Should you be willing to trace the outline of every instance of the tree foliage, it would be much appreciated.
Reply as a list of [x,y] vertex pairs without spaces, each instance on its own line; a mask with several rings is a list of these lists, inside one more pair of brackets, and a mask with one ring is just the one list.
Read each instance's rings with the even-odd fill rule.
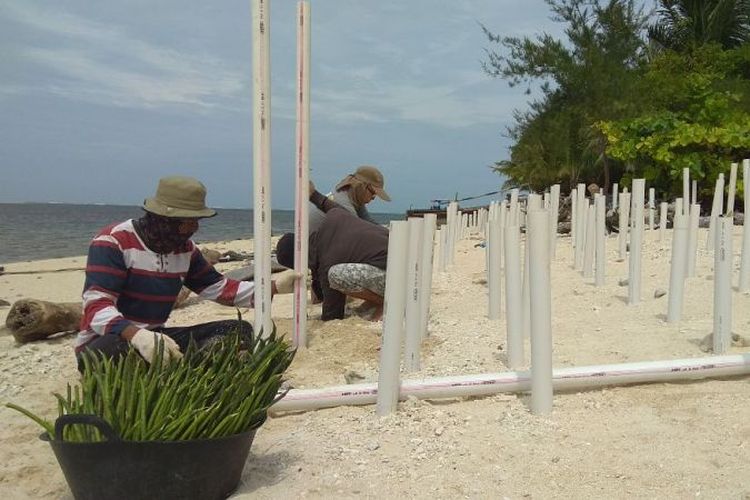
[[717,43],[724,49],[735,48],[750,40],[750,1],[746,0],[659,0],[658,19],[648,28],[649,38],[659,47],[683,52],[703,45]]
[[491,43],[500,45],[500,50],[488,50],[484,68],[488,74],[506,79],[511,86],[538,83],[542,97],[531,104],[529,112],[515,114],[516,123],[508,131],[508,135],[517,142],[511,147],[511,159],[497,163],[497,170],[505,175],[511,184],[537,189],[557,180],[574,184],[583,177],[598,177],[594,172],[599,170],[604,176],[599,182],[607,183],[612,166],[604,150],[606,144],[598,130],[591,128],[592,122],[613,119],[627,115],[630,104],[628,97],[636,72],[645,56],[645,45],[642,35],[646,25],[646,17],[633,0],[603,2],[591,0],[547,0],[557,21],[565,24],[566,40],[557,40],[547,33],[534,38],[500,37],[483,28]]
[[570,184],[596,182],[607,186],[613,181],[627,182],[632,176],[645,177],[662,193],[677,189],[683,166],[690,168],[693,176],[712,183],[719,171],[726,171],[730,162],[750,155],[750,49],[749,36],[750,0],[660,0],[655,16],[651,20],[633,0],[547,0],[555,20],[565,25],[563,40],[544,33],[533,38],[499,37],[483,27],[489,41],[499,48],[486,51],[485,72],[508,81],[509,85],[538,86],[538,96],[525,112],[515,112],[515,122],[507,131],[513,142],[509,159],[496,163],[496,170],[506,176],[509,185],[539,190],[557,181]]

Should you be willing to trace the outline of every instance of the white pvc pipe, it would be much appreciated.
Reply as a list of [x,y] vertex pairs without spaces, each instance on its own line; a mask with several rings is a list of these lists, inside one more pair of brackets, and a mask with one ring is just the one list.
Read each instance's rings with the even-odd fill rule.
[[667,322],[672,323],[680,321],[682,313],[682,305],[683,301],[687,251],[688,251],[688,218],[678,210],[675,214],[673,220],[673,231],[668,303]]
[[256,331],[262,331],[264,336],[269,335],[272,330],[271,305],[272,282],[271,276],[271,113],[270,56],[270,10],[267,0],[252,0],[252,38],[253,112],[253,162],[254,228],[254,282],[255,288],[254,325]]
[[572,266],[575,270],[575,263],[577,242],[576,238],[577,232],[577,192],[575,188],[573,188],[570,195],[571,203],[571,223],[570,230],[571,242],[572,252],[573,250]]
[[549,246],[549,214],[543,210],[533,210],[528,213],[528,242],[531,267],[529,273],[531,302],[533,310],[531,316],[531,412],[536,415],[549,413],[552,409],[553,403],[551,315],[551,288]]
[[597,197],[595,202],[596,218],[596,232],[595,273],[595,286],[600,287],[605,285],[606,277],[606,271],[605,267],[606,257],[606,199],[604,195]]
[[620,195],[619,228],[618,240],[619,246],[619,256],[620,260],[624,260],[627,255],[627,248],[629,227],[630,223],[629,221],[631,198],[631,194],[623,191]]
[[697,199],[697,180],[692,180],[692,184],[691,197],[692,195],[691,201],[691,205],[694,204],[698,203]]
[[715,185],[714,197],[712,201],[712,207],[710,217],[710,222],[707,241],[707,250],[711,250],[714,248],[715,236],[715,229],[718,218],[723,212],[723,203],[724,181],[724,175],[720,173]]
[[421,260],[421,268],[422,272],[421,279],[420,310],[420,330],[423,339],[429,335],[428,328],[432,286],[433,262],[435,235],[435,231],[437,220],[437,214],[424,214],[424,229]]
[[518,201],[519,195],[519,189],[515,188],[511,189],[510,196],[510,214],[511,220],[508,225],[518,225],[520,228],[520,209]]
[[533,210],[540,210],[542,205],[542,201],[540,196],[531,192],[527,197],[526,226],[526,239],[524,249],[524,264],[522,290],[523,312],[523,330],[524,338],[529,338],[530,334],[531,317],[530,294],[530,279],[529,275],[530,263],[530,258],[528,218],[529,212]]
[[641,270],[642,248],[642,241],[644,220],[643,215],[645,184],[645,179],[633,179],[633,183],[631,209],[632,213],[631,224],[631,236],[629,258],[629,276],[628,285],[629,289],[628,304],[635,305],[641,302]]
[[[308,0],[300,0],[297,5],[297,97],[295,187],[295,231],[294,270],[302,276],[306,276],[308,267],[309,207],[308,197],[309,169],[309,118],[310,102],[309,95],[310,81],[309,77],[310,59],[310,5]],[[307,347],[307,287],[305,279],[295,280],[293,295],[293,337],[292,342],[294,347],[303,349]]]
[[507,216],[506,203],[504,200],[498,207],[497,214],[497,218],[500,225],[502,245],[500,247],[500,252],[501,258],[500,265],[501,269],[504,269],[504,256],[505,246],[504,242],[505,228],[508,223],[507,220]]
[[510,224],[505,227],[504,241],[505,245],[505,279],[506,291],[505,295],[506,307],[507,360],[509,368],[518,369],[524,364],[523,317],[521,294],[522,290],[521,277],[520,244],[519,228],[517,224]]
[[420,264],[424,231],[423,226],[424,222],[421,217],[409,217],[407,222],[409,234],[408,239],[407,260],[406,293],[405,339],[404,368],[405,372],[419,371],[422,335],[421,326],[421,308],[420,304],[421,284],[421,274]]
[[713,333],[713,349],[715,354],[724,354],[731,345],[732,311],[732,295],[731,291],[732,271],[732,239],[733,217],[729,215],[724,217],[720,217],[717,222],[714,261],[714,310]]
[[744,217],[743,222],[742,252],[741,257],[739,283],[738,290],[742,293],[750,291],[750,222],[747,217],[750,217],[750,158],[743,160],[743,195],[744,209],[743,213]]
[[[553,370],[553,389],[559,392],[583,391],[601,387],[651,383],[663,383],[710,378],[723,378],[750,374],[750,353],[697,358],[560,368]],[[528,392],[531,388],[529,371],[510,371],[509,372],[440,377],[415,380],[404,380],[400,387],[400,398],[404,400],[410,397],[421,399],[434,399],[487,396],[502,393]],[[293,389],[270,409],[274,412],[306,411],[348,405],[362,405],[373,404],[378,396],[378,387],[373,382],[315,389]]]
[[619,192],[619,188],[618,183],[614,183],[612,189],[612,210],[616,212],[618,205]]
[[683,206],[680,208],[683,210],[683,214],[689,215],[690,201],[690,171],[687,167],[683,169]]
[[440,250],[439,269],[442,273],[447,271],[449,246],[449,236],[450,232],[448,227],[445,226],[439,230],[438,229],[440,244]]
[[649,199],[648,206],[649,210],[648,212],[649,230],[654,231],[655,206],[655,188],[649,188]]
[[661,202],[660,205],[659,228],[659,240],[662,244],[664,242],[666,233],[667,226],[668,212],[668,202]]
[[696,271],[697,247],[697,238],[699,225],[700,209],[700,204],[693,204],[690,208],[688,231],[688,238],[686,272],[686,277],[695,277]]
[[730,172],[730,176],[728,190],[728,194],[726,210],[726,216],[733,216],[734,212],[734,204],[735,200],[736,184],[738,165],[737,163],[731,163]]
[[501,282],[502,278],[501,273],[501,251],[500,249],[503,244],[502,237],[502,228],[499,220],[491,220],[488,224],[488,236],[487,252],[489,257],[487,270],[488,278],[488,318],[495,321],[501,317]]
[[[596,246],[596,210],[593,204],[587,203],[586,230],[585,235],[585,239],[583,271],[583,277],[588,280],[594,276],[593,272],[594,258]],[[595,197],[594,204],[597,201],[598,195]]]
[[575,235],[576,240],[575,263],[575,270],[583,270],[585,235],[586,228],[585,219],[588,208],[588,203],[586,203],[585,184],[579,182],[576,192],[577,199],[576,203],[577,213],[577,222],[576,227],[577,231]]
[[408,223],[404,221],[392,221],[389,234],[387,266],[386,271],[386,286],[384,300],[384,317],[377,390],[377,414],[382,416],[393,412],[396,408],[399,397],[400,377],[400,355],[403,336],[403,325],[405,309],[407,253],[408,237]]
[[559,218],[559,210],[560,188],[560,184],[556,184],[550,187],[550,236],[551,234],[550,243],[550,256],[553,260],[556,256],[556,251],[558,230]]

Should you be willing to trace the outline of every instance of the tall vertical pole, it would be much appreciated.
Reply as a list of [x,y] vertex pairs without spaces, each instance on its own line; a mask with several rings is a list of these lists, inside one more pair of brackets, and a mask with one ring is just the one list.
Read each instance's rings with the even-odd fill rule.
[[631,194],[624,190],[620,195],[619,226],[618,242],[619,252],[619,259],[624,260],[627,255],[627,248],[630,216]]
[[270,74],[270,15],[269,0],[253,0],[252,5],[253,29],[252,27],[253,75],[253,161],[254,229],[255,331],[262,330],[264,335],[269,335],[272,329],[271,306],[272,285],[271,278],[271,97]]
[[743,160],[743,193],[744,211],[742,245],[741,264],[740,263],[739,291],[743,293],[750,291],[750,220],[748,219],[750,216],[750,158]]
[[424,229],[421,260],[421,289],[420,312],[420,329],[422,338],[428,336],[429,313],[431,297],[435,239],[436,221],[437,217],[436,214],[425,214],[423,217],[424,221],[423,225]]
[[681,207],[682,211],[685,215],[689,215],[690,201],[690,172],[689,168],[683,168],[683,206]]
[[596,222],[596,241],[595,264],[595,286],[600,287],[605,285],[606,277],[605,267],[606,257],[606,197],[602,195],[595,200]]
[[617,210],[618,206],[619,188],[618,183],[614,183],[613,185],[612,192],[612,209],[613,211]]
[[424,229],[423,230],[424,220],[419,217],[408,217],[407,224],[409,233],[408,238],[406,282],[406,303],[404,368],[406,372],[419,371],[421,363],[421,343],[422,339],[420,298],[421,292],[421,260]]
[[731,163],[730,170],[730,175],[728,187],[727,203],[726,210],[726,215],[733,218],[734,212],[734,204],[735,200],[736,184],[738,165],[737,163]]
[[710,221],[706,249],[709,250],[713,250],[715,241],[715,229],[718,222],[718,217],[720,217],[723,211],[724,174],[720,174],[716,181],[714,195],[710,217]]
[[551,289],[549,243],[549,216],[547,212],[542,210],[531,210],[528,214],[529,227],[527,242],[530,254],[530,291],[534,310],[531,316],[531,409],[532,413],[537,415],[549,413],[553,406],[553,387],[551,317]]
[[676,210],[673,220],[673,231],[670,274],[668,304],[667,322],[672,323],[677,322],[681,319],[686,267],[686,260],[688,248],[688,218],[680,210]]
[[641,302],[641,273],[642,243],[644,220],[643,216],[645,183],[645,179],[633,179],[633,184],[631,206],[631,236],[629,258],[629,279],[628,281],[629,289],[628,304],[635,305]]
[[505,295],[506,309],[507,360],[510,369],[519,369],[524,363],[522,286],[521,277],[520,239],[518,223],[510,220],[504,231],[505,259],[505,279],[506,291]]
[[493,219],[488,222],[488,242],[486,250],[488,257],[488,264],[487,268],[488,280],[488,319],[493,320],[500,319],[501,313],[501,261],[502,257],[501,248],[504,242],[503,241],[502,227],[499,219]]
[[[309,222],[308,206],[309,164],[309,116],[310,102],[309,98],[310,78],[310,5],[308,0],[300,0],[297,6],[297,107],[296,134],[296,156],[295,175],[296,179],[295,204],[295,241],[294,270],[303,276],[307,275],[308,261],[308,244]],[[295,281],[293,303],[293,345],[297,348],[307,348],[306,328],[307,324],[307,288],[305,278]]]
[[659,229],[659,239],[660,243],[664,242],[666,231],[667,226],[668,202],[660,202]]
[[550,187],[550,258],[553,259],[556,257],[556,251],[559,217],[559,209],[560,187],[559,183]]
[[652,231],[654,230],[655,208],[656,207],[655,202],[655,188],[649,188],[648,207],[648,212],[649,230]]
[[714,310],[713,333],[713,348],[714,354],[724,354],[731,345],[732,311],[732,296],[731,289],[732,267],[732,238],[733,216],[719,217],[717,222],[714,261]]
[[401,346],[404,336],[404,321],[406,290],[408,231],[408,221],[392,221],[390,227],[386,276],[383,329],[378,379],[378,387],[376,411],[379,416],[387,415],[395,410],[398,402],[400,387],[400,360]]
[[688,219],[688,244],[687,248],[686,277],[690,278],[695,277],[696,273],[697,245],[697,237],[699,225],[700,209],[700,204],[693,204],[690,209],[690,213]]

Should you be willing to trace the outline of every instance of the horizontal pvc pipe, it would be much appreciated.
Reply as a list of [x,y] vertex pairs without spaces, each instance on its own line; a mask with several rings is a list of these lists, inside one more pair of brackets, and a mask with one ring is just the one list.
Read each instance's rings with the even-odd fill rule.
[[[658,383],[709,378],[718,378],[750,374],[750,353],[744,354],[716,356],[698,358],[561,368],[553,370],[553,388],[557,391],[571,391],[588,390],[600,387],[648,383]],[[420,399],[432,399],[486,396],[501,393],[528,392],[531,386],[529,371],[511,371],[507,372],[431,378],[401,381],[399,399],[404,400],[411,396]],[[363,383],[315,389],[293,389],[281,400],[271,407],[271,411],[304,411],[348,405],[366,405],[375,403],[377,396],[377,383]]]

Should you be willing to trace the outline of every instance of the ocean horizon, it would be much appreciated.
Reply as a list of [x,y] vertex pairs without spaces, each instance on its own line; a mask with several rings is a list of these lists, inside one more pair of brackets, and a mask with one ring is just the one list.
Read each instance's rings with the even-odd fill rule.
[[[53,202],[24,202],[20,203],[0,203],[0,264],[86,255],[91,238],[101,229],[113,223],[140,217],[144,210],[139,206],[96,204],[76,204]],[[251,239],[253,235],[253,209],[217,208],[218,216],[201,220],[199,231],[192,238],[200,244],[241,239]],[[293,231],[294,223],[294,210],[271,210],[272,235]],[[405,220],[405,213],[371,213],[379,223],[386,224],[392,220]]]

